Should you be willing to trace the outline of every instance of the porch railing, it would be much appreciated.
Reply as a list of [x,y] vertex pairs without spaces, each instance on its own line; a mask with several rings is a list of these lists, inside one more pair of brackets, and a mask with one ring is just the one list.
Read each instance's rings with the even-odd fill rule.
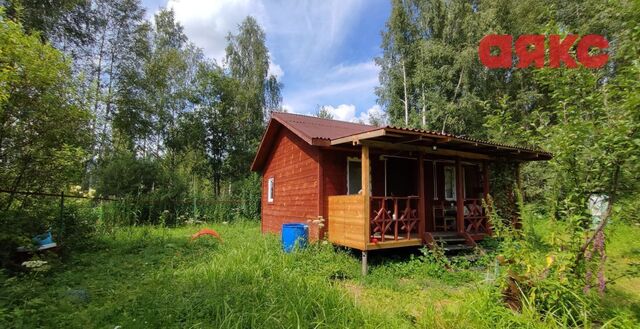
[[472,234],[490,233],[490,228],[488,222],[487,216],[484,209],[482,205],[482,199],[464,199],[465,210],[464,219],[464,224],[465,232]]
[[395,241],[415,238],[419,238],[418,234],[420,218],[418,213],[419,197],[415,196],[403,197],[380,197],[374,196],[370,198],[370,207],[371,211],[370,218],[370,239],[382,242],[391,240]]

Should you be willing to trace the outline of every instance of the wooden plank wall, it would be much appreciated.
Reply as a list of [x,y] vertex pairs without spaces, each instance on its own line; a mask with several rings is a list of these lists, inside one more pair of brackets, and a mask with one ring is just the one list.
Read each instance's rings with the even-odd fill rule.
[[[318,150],[309,145],[289,130],[283,128],[275,139],[273,148],[265,166],[262,179],[262,232],[280,232],[283,223],[294,222],[301,222],[306,223],[307,219],[319,216],[319,177]],[[267,180],[273,176],[275,184],[274,202],[269,203],[267,199]]]
[[369,221],[365,219],[365,204],[363,195],[337,195],[328,197],[328,209],[327,207],[329,225],[328,236],[329,241],[336,244],[361,250],[365,250],[366,242],[364,233],[365,225]]

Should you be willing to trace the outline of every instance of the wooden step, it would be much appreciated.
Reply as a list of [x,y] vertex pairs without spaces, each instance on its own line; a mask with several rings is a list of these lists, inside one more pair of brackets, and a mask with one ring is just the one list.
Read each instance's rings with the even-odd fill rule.
[[439,237],[454,237],[459,236],[459,233],[457,232],[429,232],[434,238]]
[[475,241],[468,234],[455,232],[425,232],[425,241],[427,241],[427,245],[431,246],[435,244],[441,246],[445,252],[466,251],[474,249],[475,245]]
[[454,244],[456,245],[452,245],[444,246],[443,248],[445,252],[451,251],[468,250],[472,250],[473,248],[474,247],[464,244]]
[[454,242],[464,242],[467,240],[463,237],[437,237],[433,240],[440,242],[445,242],[449,243]]

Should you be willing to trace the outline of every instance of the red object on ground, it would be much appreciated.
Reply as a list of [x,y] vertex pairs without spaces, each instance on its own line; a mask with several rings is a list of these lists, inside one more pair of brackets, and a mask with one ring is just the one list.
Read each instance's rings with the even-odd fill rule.
[[215,230],[206,228],[199,231],[191,236],[191,240],[193,240],[201,236],[206,235],[210,235],[220,240],[220,242],[224,242],[223,241],[219,234],[215,231]]

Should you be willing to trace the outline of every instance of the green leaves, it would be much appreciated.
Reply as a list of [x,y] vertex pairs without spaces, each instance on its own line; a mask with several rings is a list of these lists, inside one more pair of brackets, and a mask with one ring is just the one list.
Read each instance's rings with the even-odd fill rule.
[[[0,77],[0,178],[0,185],[17,190],[52,190],[57,192],[71,181],[79,181],[83,163],[86,159],[86,151],[92,142],[89,127],[90,114],[87,110],[78,105],[77,90],[71,75],[69,63],[64,60],[62,54],[50,46],[42,43],[38,35],[26,35],[19,24],[0,17],[0,62],[2,66],[2,73]],[[0,206],[4,209],[13,201],[12,197],[1,197]]]

